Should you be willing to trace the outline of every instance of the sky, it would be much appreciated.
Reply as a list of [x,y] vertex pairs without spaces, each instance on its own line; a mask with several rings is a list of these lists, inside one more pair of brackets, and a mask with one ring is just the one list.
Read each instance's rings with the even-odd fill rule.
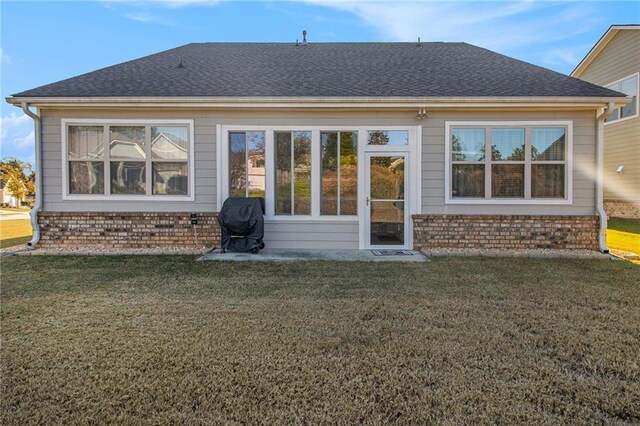
[[563,73],[569,74],[610,25],[640,23],[640,1],[475,1],[471,2],[443,1],[404,2],[400,1],[314,0],[266,1],[184,0],[132,0],[56,1],[0,0],[0,80],[1,94],[0,157],[16,157],[34,163],[34,141],[33,122],[19,109],[7,104],[4,99],[14,93],[192,42],[220,41],[257,42],[294,42],[307,29],[309,42],[372,41],[409,41],[463,41]]

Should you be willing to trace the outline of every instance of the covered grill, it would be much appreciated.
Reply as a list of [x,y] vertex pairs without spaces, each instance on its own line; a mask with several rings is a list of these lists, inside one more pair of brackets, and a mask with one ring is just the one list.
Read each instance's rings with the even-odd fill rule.
[[264,220],[265,206],[263,198],[230,197],[225,201],[218,215],[217,219],[221,229],[221,247],[223,251],[228,250],[258,253],[259,250],[264,248],[263,238],[264,236]]

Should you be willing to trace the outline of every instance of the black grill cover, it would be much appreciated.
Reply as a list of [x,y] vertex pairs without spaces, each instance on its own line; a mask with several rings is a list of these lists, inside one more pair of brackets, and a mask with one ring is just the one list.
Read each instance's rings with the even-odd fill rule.
[[225,201],[217,217],[221,230],[221,245],[222,249],[228,249],[238,251],[250,251],[254,249],[259,249],[263,247],[264,227],[264,220],[263,216],[265,211],[263,198],[230,197]]

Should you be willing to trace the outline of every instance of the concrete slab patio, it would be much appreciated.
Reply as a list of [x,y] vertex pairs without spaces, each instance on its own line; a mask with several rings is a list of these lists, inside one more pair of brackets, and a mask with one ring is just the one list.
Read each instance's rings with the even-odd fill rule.
[[197,260],[206,261],[247,261],[270,262],[311,261],[341,261],[348,262],[352,261],[369,262],[427,262],[428,260],[423,254],[417,251],[399,250],[408,254],[379,255],[375,255],[372,250],[334,250],[308,249],[304,250],[272,249],[266,249],[262,250],[257,254],[248,253],[230,252],[222,253],[222,250],[217,249],[202,256]]

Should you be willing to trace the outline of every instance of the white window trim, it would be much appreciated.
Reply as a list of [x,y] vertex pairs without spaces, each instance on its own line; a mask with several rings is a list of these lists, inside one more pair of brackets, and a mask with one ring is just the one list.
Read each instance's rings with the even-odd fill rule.
[[[229,192],[229,163],[228,132],[247,131],[265,131],[265,185],[265,220],[275,222],[280,221],[305,222],[310,221],[325,222],[359,222],[362,227],[364,223],[364,166],[365,152],[378,151],[396,152],[401,151],[410,152],[410,160],[413,164],[411,174],[409,178],[411,195],[407,194],[407,202],[411,207],[411,214],[419,214],[421,210],[421,179],[420,174],[421,148],[421,126],[307,126],[303,125],[289,126],[253,125],[231,125],[217,124],[216,129],[217,208],[220,209]],[[311,178],[312,186],[312,206],[311,215],[275,215],[274,196],[275,177],[273,172],[275,164],[274,145],[274,131],[312,131],[312,174]],[[321,182],[320,131],[353,131],[358,133],[358,215],[320,215]],[[366,145],[366,134],[367,130],[409,130],[409,146]]]
[[[445,204],[492,205],[573,205],[573,121],[445,121],[445,177],[444,182]],[[477,126],[490,130],[490,127],[521,127],[526,126],[547,127],[567,127],[567,133],[565,187],[566,198],[561,199],[553,198],[515,198],[511,199],[499,198],[468,198],[455,198],[451,196],[451,171],[452,167],[450,141],[451,137],[451,128],[461,126]],[[527,179],[525,166],[525,194],[528,192],[526,187],[530,185],[530,175]]]
[[[66,201],[150,201],[154,202],[177,201],[195,201],[195,166],[194,149],[195,143],[194,120],[184,119],[85,119],[62,118],[61,122],[62,170],[62,199]],[[104,126],[135,125],[143,126],[150,125],[186,125],[189,129],[189,150],[188,167],[189,171],[188,188],[188,195],[163,195],[155,194],[143,195],[107,194],[69,194],[68,175],[68,169],[67,132],[68,126],[79,125],[92,125],[92,124]],[[105,157],[101,160],[109,166],[108,147],[105,146]],[[110,183],[106,181],[107,174],[105,169],[105,188],[109,187]]]
[[[602,86],[605,87],[610,86],[621,82],[630,78],[636,77],[636,113],[631,116],[617,119],[617,120],[606,122],[603,124],[606,126],[622,122],[636,118],[640,117],[640,72],[638,72],[604,85]],[[623,107],[618,107],[620,108],[615,108],[619,111]]]

